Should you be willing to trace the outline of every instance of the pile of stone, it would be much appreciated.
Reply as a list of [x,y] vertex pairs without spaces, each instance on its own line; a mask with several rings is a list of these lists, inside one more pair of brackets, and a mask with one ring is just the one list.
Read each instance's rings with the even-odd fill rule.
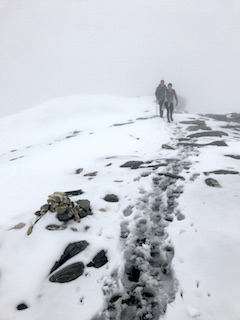
[[69,192],[55,192],[48,196],[47,204],[44,204],[35,214],[40,218],[44,215],[49,211],[56,214],[58,220],[65,223],[71,220],[78,222],[80,222],[80,220],[88,215],[92,215],[92,213],[90,205],[90,201],[85,199],[74,202],[68,197],[73,194]]

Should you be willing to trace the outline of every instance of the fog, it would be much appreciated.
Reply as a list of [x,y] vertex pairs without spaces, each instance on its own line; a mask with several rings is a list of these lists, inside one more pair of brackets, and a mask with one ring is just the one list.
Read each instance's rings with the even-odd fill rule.
[[80,94],[105,94],[121,96],[139,96],[154,95],[156,87],[161,79],[172,83],[178,94],[187,100],[187,108],[189,112],[240,112],[240,2],[236,0],[40,0],[0,0],[0,116],[11,114],[48,100],[62,96]]

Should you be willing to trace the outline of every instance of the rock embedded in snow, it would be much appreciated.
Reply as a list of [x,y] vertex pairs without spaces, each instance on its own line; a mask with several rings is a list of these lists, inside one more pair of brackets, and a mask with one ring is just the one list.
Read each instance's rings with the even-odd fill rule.
[[222,131],[211,131],[209,132],[201,132],[193,134],[188,135],[187,137],[192,138],[207,137],[217,137],[228,136],[228,134]]
[[119,200],[118,196],[114,194],[109,194],[105,196],[104,199],[105,201],[110,202],[118,202]]
[[220,146],[220,147],[224,146],[228,146],[226,142],[224,141],[212,141],[214,142],[204,144],[194,143],[180,142],[179,141],[178,146],[195,147],[199,147],[212,146]]
[[61,283],[69,282],[74,280],[82,275],[84,270],[84,264],[81,262],[76,262],[60,270],[52,275],[49,279],[50,282],[54,282]]
[[171,150],[175,150],[175,149],[167,144],[162,144],[162,148],[164,149]]
[[108,259],[106,255],[106,251],[105,250],[101,250],[93,259],[91,262],[87,264],[87,267],[92,267],[99,268],[106,264],[108,261]]
[[126,167],[124,168],[128,167],[132,169],[136,169],[138,168],[143,164],[145,163],[142,161],[129,161],[125,163],[120,166],[121,167]]
[[212,178],[209,178],[205,180],[205,182],[208,186],[213,187],[221,188],[221,186],[218,182],[218,181]]
[[85,175],[83,176],[94,177],[96,176],[98,172],[97,171],[93,171],[95,172],[92,172],[84,174]]
[[64,230],[68,227],[67,226],[66,224],[58,225],[52,224],[47,226],[46,225],[46,229],[50,231]]
[[240,155],[225,155],[226,157],[230,157],[237,160],[240,160]]
[[203,173],[207,176],[210,174],[239,174],[239,173],[238,171],[230,170],[220,169],[222,170],[217,170],[206,172]]
[[19,310],[19,311],[28,309],[28,306],[24,303],[22,303],[17,306],[17,310]]
[[86,248],[89,244],[87,241],[83,240],[84,241],[75,242],[68,245],[64,251],[64,252],[59,261],[56,262],[50,272],[50,274],[60,267],[61,266],[67,261],[74,256],[86,249]]

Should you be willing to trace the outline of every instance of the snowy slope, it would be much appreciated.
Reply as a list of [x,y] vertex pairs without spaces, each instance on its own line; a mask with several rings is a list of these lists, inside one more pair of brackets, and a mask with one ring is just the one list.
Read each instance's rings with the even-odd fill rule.
[[[141,305],[144,319],[158,319],[161,315],[168,320],[209,319],[226,320],[239,320],[240,308],[236,300],[240,292],[240,255],[238,249],[240,240],[238,228],[240,218],[238,212],[240,203],[239,190],[239,174],[210,174],[206,176],[204,172],[222,169],[240,171],[240,161],[223,155],[239,155],[240,138],[239,129],[222,128],[226,123],[200,116],[174,114],[174,123],[168,124],[165,119],[156,118],[156,108],[153,98],[123,98],[103,96],[75,96],[54,100],[17,114],[0,119],[0,171],[1,181],[0,248],[0,320],[56,319],[108,319],[107,305],[115,289],[122,296],[117,300],[123,301],[131,288],[131,281],[126,281],[125,268],[130,262],[136,249],[142,254],[140,283],[142,287],[151,287],[157,308]],[[65,230],[50,231],[45,228],[52,224],[60,225],[55,213],[47,212],[27,235],[29,228],[37,219],[35,212],[47,202],[48,196],[57,191],[62,192],[82,189],[83,194],[70,197],[73,202],[82,199],[89,199],[93,214],[81,219],[80,224],[72,220],[67,222]],[[80,261],[85,265],[83,274],[75,280],[65,283],[54,283],[49,281],[50,270],[59,259],[68,244],[84,240],[89,243],[87,248],[67,261],[64,266]],[[211,129],[225,131],[229,136],[192,139],[201,144],[223,139],[228,147],[211,146],[196,148],[179,145],[179,140],[191,133],[181,121],[202,118]],[[169,268],[167,276],[162,268],[164,264],[150,263],[153,241],[158,243],[160,255],[159,260],[164,261],[163,254],[174,252],[173,263],[165,266]],[[105,250],[108,262],[99,268],[87,267],[88,262],[101,250]],[[122,313],[121,319],[129,319],[133,307],[128,305],[125,318],[120,304],[112,319]],[[205,180],[209,176],[218,180],[222,188],[213,188],[206,185]],[[128,161],[143,161],[142,165],[135,169],[119,167]],[[116,194],[119,202],[105,202],[104,197],[108,194]],[[16,310],[20,304],[26,304],[27,308],[23,310]],[[167,312],[164,316],[164,304],[168,302]],[[152,275],[159,270],[157,279]],[[138,241],[144,233],[145,240]],[[93,177],[86,174],[97,172]],[[165,143],[174,149],[167,149]],[[156,238],[160,229],[162,235]],[[175,248],[171,252],[165,248]],[[145,297],[147,302],[153,298]],[[12,228],[20,223],[21,227]],[[135,313],[136,320],[141,318]],[[77,169],[83,169],[78,175]]]

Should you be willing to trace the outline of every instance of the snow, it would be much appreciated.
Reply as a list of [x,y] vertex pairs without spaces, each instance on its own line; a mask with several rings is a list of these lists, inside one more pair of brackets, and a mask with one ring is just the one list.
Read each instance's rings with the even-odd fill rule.
[[[174,114],[174,122],[170,124],[156,116],[154,97],[124,98],[109,96],[70,96],[49,101],[28,110],[0,119],[0,184],[1,188],[0,201],[1,205],[0,226],[0,320],[63,320],[67,318],[89,320],[104,309],[105,299],[102,288],[111,281],[112,273],[123,274],[127,249],[120,238],[121,226],[128,225],[133,237],[136,224],[145,216],[147,223],[140,228],[151,228],[153,223],[147,218],[148,203],[144,203],[144,197],[152,204],[157,196],[153,184],[153,179],[157,174],[166,172],[166,166],[157,169],[143,168],[133,170],[119,167],[129,160],[152,161],[153,165],[173,158],[190,164],[188,169],[179,169],[179,175],[186,179],[176,181],[176,186],[183,186],[183,192],[177,200],[173,221],[166,224],[166,242],[163,246],[171,244],[174,248],[172,271],[177,282],[175,300],[169,303],[163,319],[168,320],[182,319],[215,320],[240,320],[240,309],[238,298],[240,292],[239,211],[240,202],[239,189],[239,175],[212,175],[223,188],[211,188],[206,185],[204,172],[220,169],[226,169],[240,171],[240,161],[223,155],[228,154],[239,155],[240,138],[238,132],[219,128],[225,123],[205,117],[206,124],[214,130],[222,130],[229,134],[223,138],[229,147],[207,147],[189,150],[177,146],[178,138],[186,137],[189,133],[182,121],[201,116],[188,114]],[[53,213],[48,213],[35,225],[31,235],[27,235],[27,229],[36,219],[34,213],[46,202],[49,195],[56,191],[84,190],[82,195],[72,197],[73,201],[80,199],[89,199],[93,214],[82,219],[80,223],[70,222],[67,229],[60,231],[47,231],[45,226],[59,222]],[[102,249],[107,251],[108,263],[97,269],[86,267],[82,276],[71,282],[63,284],[49,282],[49,273],[55,261],[59,259],[68,243],[87,240],[90,244],[84,251],[67,261],[64,267],[79,260],[86,264]],[[106,202],[103,198],[107,193],[115,193],[119,198],[119,202],[113,203]],[[150,252],[149,243],[144,243],[140,251],[147,261]],[[197,139],[200,144],[223,139],[206,137]],[[19,312],[16,308],[19,303],[25,303],[30,307]],[[20,222],[26,223],[22,229],[10,229]],[[92,178],[83,175],[97,170],[97,176]],[[182,221],[176,218],[177,210],[186,217]],[[172,145],[176,150],[163,149],[162,144]],[[131,236],[125,245],[133,246]],[[132,211],[124,215],[124,210],[131,207]],[[75,174],[78,168],[83,168],[83,173]],[[163,193],[162,198],[167,202],[167,197]],[[70,227],[78,228],[75,233]]]

